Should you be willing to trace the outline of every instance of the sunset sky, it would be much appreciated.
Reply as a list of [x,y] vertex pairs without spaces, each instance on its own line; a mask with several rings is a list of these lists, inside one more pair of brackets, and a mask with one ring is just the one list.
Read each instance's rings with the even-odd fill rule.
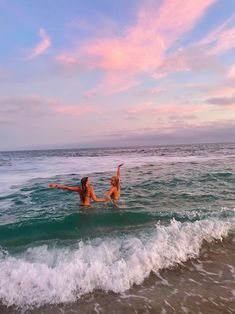
[[26,0],[0,0],[0,150],[36,148],[48,148],[137,145],[235,141],[235,0],[229,0],[104,0],[42,0],[38,1]]

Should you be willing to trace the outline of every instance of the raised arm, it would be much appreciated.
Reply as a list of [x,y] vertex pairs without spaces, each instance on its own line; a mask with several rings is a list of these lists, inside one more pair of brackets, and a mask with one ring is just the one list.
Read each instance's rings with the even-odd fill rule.
[[81,188],[79,187],[74,187],[62,185],[54,184],[49,184],[49,187],[52,188],[63,189],[72,191],[77,192],[81,192]]
[[123,163],[118,165],[117,173],[117,177],[120,181],[120,169],[123,165]]
[[98,202],[105,202],[105,199],[103,198],[97,198],[93,189],[92,187],[91,192],[91,199],[92,197],[93,201]]

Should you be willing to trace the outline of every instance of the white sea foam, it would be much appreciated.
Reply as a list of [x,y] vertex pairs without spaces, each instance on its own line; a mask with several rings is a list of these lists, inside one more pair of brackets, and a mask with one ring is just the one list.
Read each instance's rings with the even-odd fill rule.
[[221,239],[228,234],[229,230],[234,227],[234,223],[216,220],[207,220],[190,223],[181,223],[173,220],[169,226],[158,225],[151,233],[142,233],[138,236],[123,236],[118,238],[95,239],[89,242],[79,242],[76,248],[50,248],[46,245],[30,248],[19,256],[0,255],[0,300],[7,305],[16,305],[22,307],[31,305],[38,306],[46,304],[73,302],[82,295],[91,292],[95,289],[101,289],[105,291],[122,292],[128,289],[134,284],[140,284],[152,271],[156,273],[163,268],[170,268],[191,258],[198,256],[203,240],[210,242],[214,239]]

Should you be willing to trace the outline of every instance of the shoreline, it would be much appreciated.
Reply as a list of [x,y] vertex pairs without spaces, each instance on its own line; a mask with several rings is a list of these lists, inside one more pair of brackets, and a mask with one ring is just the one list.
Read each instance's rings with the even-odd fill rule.
[[16,314],[20,313],[29,314],[78,313],[86,314],[91,313],[135,313],[172,313],[215,313],[232,314],[235,300],[235,293],[233,279],[235,275],[233,265],[235,265],[235,248],[234,250],[235,237],[234,232],[221,241],[216,240],[211,243],[204,242],[198,258],[191,259],[184,263],[170,269],[163,269],[157,274],[151,273],[149,277],[145,279],[143,283],[139,285],[135,285],[126,292],[119,294],[97,290],[81,297],[77,302],[69,304],[65,304],[45,305],[37,308],[25,309],[0,305],[0,310],[1,314]]

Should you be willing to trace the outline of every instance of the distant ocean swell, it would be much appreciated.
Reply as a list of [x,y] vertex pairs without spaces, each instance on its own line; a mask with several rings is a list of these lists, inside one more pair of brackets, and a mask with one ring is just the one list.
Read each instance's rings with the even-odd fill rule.
[[168,226],[157,224],[155,228],[148,231],[141,231],[138,236],[124,234],[117,237],[98,238],[85,241],[78,241],[72,246],[57,247],[55,243],[51,246],[47,244],[31,247],[17,254],[10,254],[5,250],[0,250],[0,298],[3,304],[8,306],[13,305],[23,307],[62,303],[75,302],[79,297],[96,289],[118,293],[125,291],[135,284],[141,284],[146,277],[152,272],[156,273],[162,269],[173,267],[192,258],[197,257],[204,242],[211,242],[215,240],[221,240],[234,230],[235,225],[234,218],[228,221],[213,219],[208,219],[192,222],[179,222],[173,219]]

